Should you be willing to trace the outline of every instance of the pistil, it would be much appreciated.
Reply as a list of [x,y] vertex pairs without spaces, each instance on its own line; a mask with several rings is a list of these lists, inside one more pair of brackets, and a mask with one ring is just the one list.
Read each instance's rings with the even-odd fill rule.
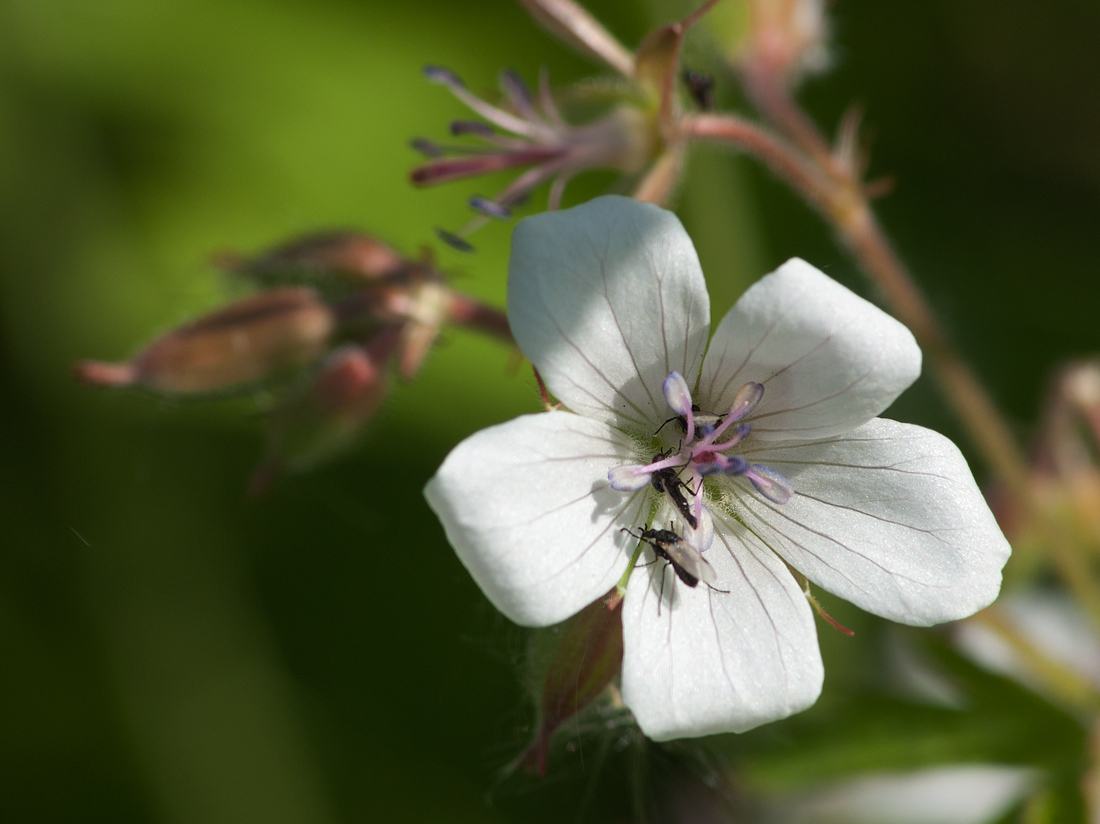
[[[649,483],[666,495],[692,528],[696,528],[703,518],[704,478],[719,474],[731,477],[745,477],[762,497],[778,504],[786,503],[793,494],[793,486],[782,474],[764,465],[751,463],[741,456],[726,454],[750,435],[752,426],[741,421],[755,410],[764,394],[764,385],[748,381],[737,392],[726,415],[721,417],[702,413],[694,404],[690,389],[680,372],[672,371],[662,384],[662,391],[669,407],[684,430],[684,438],[674,451],[657,453],[648,464],[629,464],[614,468],[607,474],[612,488],[624,492],[640,491]],[[682,493],[685,488],[693,495],[690,506]],[[700,416],[707,421],[707,426],[696,426]],[[726,441],[718,439],[728,434]]]

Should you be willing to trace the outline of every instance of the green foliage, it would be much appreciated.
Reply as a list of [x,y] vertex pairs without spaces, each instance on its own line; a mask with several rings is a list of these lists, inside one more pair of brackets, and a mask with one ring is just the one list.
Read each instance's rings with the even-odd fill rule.
[[[541,34],[514,3],[212,0],[6,0],[0,7],[0,516],[0,643],[6,674],[0,685],[0,821],[131,822],[541,821],[629,819],[659,781],[629,759],[676,777],[696,773],[640,742],[605,732],[606,769],[591,748],[563,752],[562,778],[485,797],[499,770],[528,744],[530,712],[509,645],[514,631],[490,611],[420,498],[422,485],[457,439],[540,406],[533,382],[499,345],[456,331],[414,384],[397,388],[358,453],[249,504],[242,489],[261,451],[252,402],[220,408],[90,392],[71,383],[68,369],[80,358],[123,359],[156,334],[223,301],[232,291],[205,261],[217,249],[253,251],[314,228],[362,228],[410,255],[431,244],[463,290],[502,305],[509,227],[497,224],[480,231],[474,257],[436,245],[431,229],[464,223],[466,196],[494,191],[498,180],[414,192],[407,183],[411,136],[441,138],[463,108],[419,76],[425,63],[450,65],[481,91],[509,64],[531,79],[544,63],[561,83],[595,71]],[[890,4],[854,0],[837,4],[838,68],[805,90],[811,111],[830,127],[853,98],[864,102],[877,139],[872,170],[900,180],[881,211],[959,342],[1018,421],[1033,422],[1047,371],[1067,355],[1096,351],[1098,180],[1094,116],[1100,18],[1080,0],[1008,8],[985,0]],[[878,660],[869,645],[827,654],[826,693],[817,709],[783,723],[713,742],[750,787],[778,793],[872,770],[969,761],[1037,765],[1048,779],[1023,812],[1026,822],[1082,821],[1079,782],[1086,736],[1079,720],[1015,684],[979,670],[936,641],[928,652],[966,699],[961,710],[923,705],[874,689],[851,673],[873,672]],[[692,160],[681,211],[714,287],[716,314],[771,265],[798,254],[865,292],[818,219],[744,159],[708,152]],[[889,414],[959,434],[927,386],[911,393]],[[590,4],[627,43],[650,27],[631,2]],[[598,176],[572,185],[566,201],[588,198],[609,183]]]

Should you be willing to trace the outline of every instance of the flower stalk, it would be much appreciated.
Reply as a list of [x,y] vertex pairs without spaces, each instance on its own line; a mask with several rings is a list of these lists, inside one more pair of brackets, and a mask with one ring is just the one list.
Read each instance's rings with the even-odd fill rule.
[[909,327],[933,363],[945,394],[993,471],[1021,495],[1026,494],[1027,472],[1023,455],[979,380],[953,349],[928,304],[882,232],[858,181],[829,175],[782,138],[759,126],[736,116],[703,113],[685,115],[680,126],[687,138],[730,145],[756,156],[806,198],[834,228],[873,282],[879,287],[897,316]]
[[[734,116],[704,113],[684,115],[679,125],[687,139],[702,140],[733,146],[757,157],[795,188],[830,224],[863,269],[881,291],[896,316],[908,326],[930,360],[945,396],[994,474],[1002,482],[1022,510],[1038,524],[1059,575],[1092,618],[1100,628],[1100,588],[1074,537],[1061,521],[1046,511],[1031,485],[1025,456],[983,385],[949,341],[929,305],[882,230],[870,206],[866,190],[856,175],[861,164],[833,162],[823,165],[816,150],[810,157],[767,129]],[[804,134],[799,143],[808,142]]]
[[135,387],[170,396],[205,396],[249,392],[263,387],[275,394],[266,411],[267,453],[249,486],[252,493],[261,493],[284,471],[303,471],[345,450],[369,421],[391,388],[390,368],[404,380],[414,379],[445,326],[474,329],[514,347],[514,342],[505,313],[451,288],[428,254],[409,259],[373,237],[352,230],[321,231],[292,239],[251,257],[224,251],[214,261],[233,276],[248,282],[259,290],[160,336],[127,362],[80,361],[73,371],[86,384],[108,387]]

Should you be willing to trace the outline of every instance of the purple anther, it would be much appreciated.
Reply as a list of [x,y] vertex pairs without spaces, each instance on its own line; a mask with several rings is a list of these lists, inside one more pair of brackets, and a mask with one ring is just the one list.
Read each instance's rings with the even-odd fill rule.
[[[724,451],[736,445],[746,438],[750,433],[752,428],[750,424],[738,424],[732,427],[732,432],[727,439],[716,443],[710,443],[707,448],[717,451]],[[725,434],[727,428],[723,426],[721,430],[711,427],[711,431],[705,434],[709,437],[718,431],[718,435]]]
[[453,88],[465,88],[463,81],[455,74],[451,70],[436,66],[426,66],[423,71],[424,75],[430,80],[447,86]]
[[743,475],[749,468],[749,463],[743,458],[739,456],[727,456],[716,452],[708,456],[709,460],[700,461],[693,463],[693,469],[703,477],[718,474],[724,474],[728,476],[736,476]]
[[492,126],[481,121],[467,120],[455,120],[450,123],[450,131],[452,135],[458,136],[472,134],[488,137],[494,135],[495,131]]
[[453,248],[459,251],[466,252],[472,252],[476,249],[462,237],[438,227],[436,227],[435,231],[438,237]]
[[692,411],[692,398],[690,390],[684,377],[677,371],[673,371],[668,374],[662,385],[663,394],[670,409],[677,415],[686,416]]
[[729,476],[737,476],[745,474],[749,469],[750,465],[748,461],[739,456],[724,456],[728,462],[721,472]]
[[524,80],[514,69],[506,68],[500,74],[499,82],[502,90],[516,108],[525,114],[534,110],[533,97],[530,89]]
[[468,201],[471,208],[483,215],[498,219],[505,220],[511,217],[511,211],[505,207],[487,198],[480,196],[473,196]]
[[426,164],[411,171],[410,178],[416,185],[432,185],[489,173],[520,166],[537,164],[544,160],[556,158],[561,150],[531,149],[524,151],[480,154],[464,157],[445,158]]
[[431,140],[426,138],[417,138],[410,141],[410,147],[424,156],[431,158],[441,157],[445,154],[445,150],[438,144]]
[[764,386],[756,382],[748,382],[741,387],[736,394],[729,411],[728,419],[734,421],[740,420],[750,414],[757,406],[764,394]]
[[759,493],[769,500],[777,504],[784,504],[788,502],[794,491],[790,482],[782,475],[769,467],[758,464],[752,464],[743,474],[753,485]]

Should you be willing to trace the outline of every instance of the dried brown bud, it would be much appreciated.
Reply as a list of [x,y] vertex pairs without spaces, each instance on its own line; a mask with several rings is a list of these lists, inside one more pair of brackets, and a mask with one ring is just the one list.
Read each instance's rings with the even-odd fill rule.
[[90,384],[112,386],[139,385],[159,392],[187,394],[214,392],[262,380],[282,370],[310,362],[322,353],[335,326],[332,313],[311,288],[283,288],[257,294],[238,301],[168,333],[150,344],[128,363],[118,365],[85,360],[74,367],[77,377]]
[[385,334],[372,344],[372,352],[353,344],[345,345],[329,355],[316,373],[309,376],[269,418],[269,457],[253,476],[249,490],[254,494],[260,494],[281,470],[300,471],[311,467],[337,454],[347,447],[377,409],[387,390],[385,360],[394,343],[394,336]]
[[290,241],[250,258],[224,252],[214,258],[217,265],[250,278],[265,286],[298,282],[321,286],[337,281],[360,286],[404,272],[414,265],[385,244],[367,235],[353,231],[329,231],[310,234]]

